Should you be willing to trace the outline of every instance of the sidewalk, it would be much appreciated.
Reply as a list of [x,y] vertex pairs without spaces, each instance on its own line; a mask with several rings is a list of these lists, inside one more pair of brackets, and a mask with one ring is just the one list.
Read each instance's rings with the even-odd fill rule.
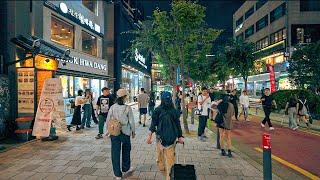
[[[48,180],[55,179],[103,179],[105,180],[112,179],[113,175],[111,161],[111,149],[110,140],[106,138],[98,140],[94,138],[97,133],[97,127],[77,132],[66,132],[59,135],[59,140],[51,142],[46,142],[36,141],[11,150],[0,154],[0,179],[44,179]],[[194,164],[196,167],[197,176],[199,180],[232,179],[262,179],[262,175],[261,166],[257,168],[242,158],[238,153],[234,153],[234,158],[221,157],[213,142],[214,136],[212,132],[208,132],[211,138],[209,142],[202,142],[198,141],[196,136],[190,135],[186,137],[185,147],[178,145],[177,150],[178,162]],[[148,128],[137,126],[137,136],[132,142],[132,150],[131,154],[132,164],[136,167],[136,171],[129,179],[164,179],[164,175],[158,171],[155,161],[155,144],[149,145],[145,143]],[[138,122],[138,112],[136,107],[134,107],[135,120]],[[189,125],[192,135],[197,127],[194,125]],[[274,179],[279,179],[275,176]]]

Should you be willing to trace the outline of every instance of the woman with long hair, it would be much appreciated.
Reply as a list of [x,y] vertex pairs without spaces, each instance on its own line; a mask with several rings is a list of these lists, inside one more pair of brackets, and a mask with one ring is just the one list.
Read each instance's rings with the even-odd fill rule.
[[[115,179],[119,180],[123,177],[127,176],[135,170],[131,165],[130,152],[131,154],[131,141],[130,137],[135,138],[135,124],[132,110],[131,106],[125,105],[128,95],[127,91],[124,89],[119,89],[117,92],[117,98],[115,104],[111,106],[109,110],[106,122],[110,122],[110,118],[114,118],[120,121],[121,125],[121,134],[117,136],[110,135],[111,141],[111,155],[113,170],[115,177]],[[122,160],[119,159],[122,153]]]
[[147,138],[147,143],[150,144],[152,143],[152,134],[156,132],[157,152],[157,162],[160,172],[166,170],[166,180],[170,180],[169,175],[171,168],[175,162],[175,150],[176,142],[183,143],[184,139],[182,133],[180,122],[180,113],[177,109],[176,110],[172,101],[172,97],[170,92],[163,92],[161,95],[161,104],[155,110],[152,117],[151,125],[149,129],[150,131]]
[[[219,129],[220,136],[221,154],[222,156],[226,156],[227,155],[225,151],[226,148],[228,151],[228,157],[232,158],[231,147],[231,136],[232,122],[232,118],[234,114],[234,109],[233,104],[229,102],[229,98],[228,95],[223,95],[222,100],[217,107],[219,112],[218,116],[220,116],[216,118],[222,118],[223,120],[221,124],[217,124],[217,125]],[[225,140],[227,144],[225,147]]]
[[84,129],[85,124],[87,128],[90,128],[91,126],[91,122],[92,112],[93,112],[91,104],[92,102],[92,93],[90,89],[86,89],[84,95],[87,100],[84,104],[83,106],[84,114],[82,118],[81,128]]
[[78,94],[76,98],[75,99],[75,106],[73,115],[71,124],[67,126],[68,130],[71,131],[71,125],[72,125],[75,125],[76,126],[76,130],[80,130],[81,128],[80,129],[81,121],[81,106],[89,100],[87,98],[83,98],[82,96],[83,94],[83,90],[79,89],[81,90],[78,90]]
[[289,116],[289,128],[293,130],[297,130],[298,128],[296,121],[297,121],[297,117],[298,107],[299,105],[296,98],[293,96],[292,95],[289,99],[289,100],[286,104],[285,110],[285,114]]

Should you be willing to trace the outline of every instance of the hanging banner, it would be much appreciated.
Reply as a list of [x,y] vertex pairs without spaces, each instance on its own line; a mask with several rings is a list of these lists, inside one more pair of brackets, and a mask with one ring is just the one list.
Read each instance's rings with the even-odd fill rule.
[[267,68],[269,73],[270,73],[270,87],[271,93],[275,92],[276,90],[275,74],[274,68],[271,64],[267,64]]
[[40,100],[38,106],[33,129],[33,136],[48,137],[50,133],[51,123],[57,124],[57,125],[61,127],[61,123],[63,124],[65,123],[62,123],[64,119],[64,110],[63,112],[64,103],[62,93],[62,87],[61,80],[58,78],[52,78],[45,80],[43,88],[41,93]]

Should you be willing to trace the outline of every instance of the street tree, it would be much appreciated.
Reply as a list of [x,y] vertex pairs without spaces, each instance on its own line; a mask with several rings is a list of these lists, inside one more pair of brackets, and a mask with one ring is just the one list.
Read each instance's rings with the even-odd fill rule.
[[253,53],[254,53],[254,44],[252,43],[239,40],[231,40],[225,48],[225,53],[228,63],[229,68],[234,72],[234,75],[242,77],[244,81],[245,85],[245,90],[247,90],[247,85],[248,77],[254,68],[255,57]]
[[320,80],[319,82],[320,76],[320,41],[316,42],[318,43],[313,43],[306,46],[304,46],[296,47],[297,50],[293,52],[292,56],[289,60],[289,64],[288,71],[290,80],[292,84],[298,87],[303,89],[307,86],[312,86],[310,87],[316,88],[320,87]]

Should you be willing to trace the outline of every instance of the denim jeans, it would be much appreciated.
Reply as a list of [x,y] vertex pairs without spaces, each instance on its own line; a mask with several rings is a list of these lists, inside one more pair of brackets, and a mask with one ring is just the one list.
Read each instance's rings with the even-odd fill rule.
[[198,132],[198,136],[200,136],[204,135],[206,124],[207,126],[207,122],[208,116],[201,116],[203,115],[199,116],[199,121]]
[[91,122],[92,112],[92,108],[90,104],[84,104],[83,108],[84,110],[84,114],[82,120],[81,126],[84,127],[86,124],[86,126],[90,126]]
[[103,115],[100,114],[98,117],[98,122],[99,130],[99,134],[103,134],[104,130],[104,125],[106,121],[107,117]]
[[[131,147],[131,143],[130,136],[122,134],[118,135],[120,136],[110,136],[111,138],[111,155],[113,170],[115,176],[118,177],[122,177],[122,172],[126,172],[130,169],[131,163],[130,157]],[[122,166],[120,163],[120,158],[122,152]]]

